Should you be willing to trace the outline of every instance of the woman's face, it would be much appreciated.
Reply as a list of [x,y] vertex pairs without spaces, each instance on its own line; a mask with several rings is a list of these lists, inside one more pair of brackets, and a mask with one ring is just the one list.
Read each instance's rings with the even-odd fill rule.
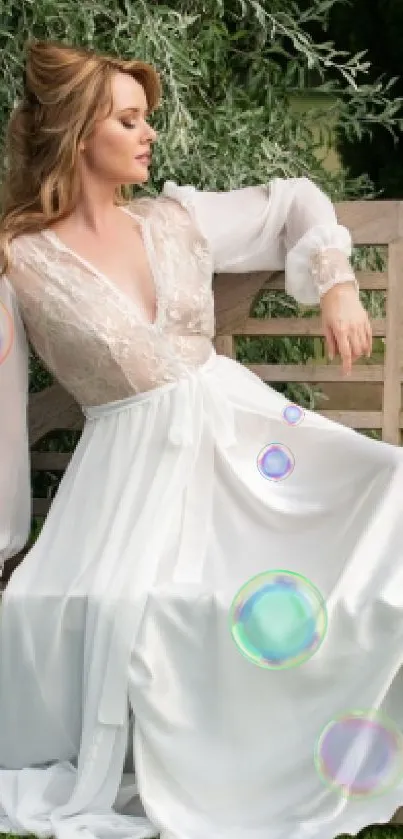
[[146,97],[143,87],[131,76],[117,71],[112,80],[113,107],[111,114],[98,122],[90,137],[81,142],[83,161],[94,177],[106,180],[114,186],[124,184],[140,184],[148,180],[150,163],[151,148],[157,137],[156,133],[147,122],[148,108]]

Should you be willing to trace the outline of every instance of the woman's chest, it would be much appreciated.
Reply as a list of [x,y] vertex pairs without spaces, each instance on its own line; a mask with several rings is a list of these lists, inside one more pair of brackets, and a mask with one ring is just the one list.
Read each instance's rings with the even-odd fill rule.
[[120,242],[106,242],[97,252],[93,252],[90,262],[103,266],[98,270],[105,275],[105,279],[116,288],[118,294],[127,299],[129,305],[138,310],[139,316],[151,324],[155,322],[158,304],[158,292],[152,270],[143,248],[133,240],[128,248],[126,240]]
[[[105,286],[105,293],[110,290],[123,297],[144,320],[151,324],[155,322],[157,310],[157,289],[148,247],[144,240],[146,231],[145,224],[140,227],[128,214],[120,212],[119,224],[115,221],[112,229],[106,233],[94,233],[87,231],[78,234],[67,225],[44,230],[42,234],[55,248],[59,255],[61,271],[70,258],[73,269],[83,268],[87,283],[97,279]],[[64,254],[64,259],[60,259],[60,254]]]
[[163,332],[214,334],[214,309],[212,289],[212,270],[211,257],[202,239],[187,215],[162,211],[157,201],[152,220],[146,213],[143,218],[139,215],[129,238],[124,230],[121,239],[106,242],[97,250],[87,250],[85,258],[72,248],[66,248],[57,236],[52,238],[52,233],[45,231],[46,244],[53,246],[53,262],[49,269],[49,277],[55,288],[59,288],[86,318],[91,327],[96,326],[101,312],[116,319],[116,329],[122,330],[118,315],[119,311],[132,325],[156,327]]
[[179,334],[194,333],[207,334],[210,338],[214,333],[214,306],[212,286],[212,260],[203,240],[192,225],[180,215],[176,220],[175,236],[171,231],[170,226],[164,218],[153,229],[151,260],[155,260],[155,274],[161,317],[160,323],[167,331]]
[[[148,353],[172,355],[171,335],[189,337],[200,335],[211,339],[214,334],[214,308],[210,257],[196,233],[187,224],[176,230],[167,222],[149,227],[145,261],[143,265],[145,281],[153,281],[157,314],[154,324],[143,309],[131,295],[126,283],[130,282],[132,264],[122,259],[121,263],[115,260],[103,265],[103,271],[94,271],[89,264],[75,259],[67,251],[56,248],[53,243],[39,234],[26,237],[26,242],[19,247],[22,265],[26,264],[26,272],[17,270],[14,284],[29,335],[34,345],[41,344],[41,350],[60,358],[79,357],[81,353],[86,356],[97,350],[98,359],[112,354],[118,364],[120,360],[135,364],[139,355],[143,360]],[[114,280],[107,275],[107,271],[115,270],[122,265],[122,277],[118,272]],[[136,269],[140,276],[142,266],[137,264]]]

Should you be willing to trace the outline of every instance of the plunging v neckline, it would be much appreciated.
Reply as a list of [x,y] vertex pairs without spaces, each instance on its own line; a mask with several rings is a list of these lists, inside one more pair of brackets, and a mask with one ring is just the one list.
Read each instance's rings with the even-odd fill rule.
[[40,232],[60,249],[68,253],[111,289],[116,296],[121,298],[125,305],[133,309],[150,329],[157,329],[160,323],[161,307],[161,287],[157,263],[148,226],[147,219],[124,206],[117,207],[136,220],[140,226],[141,237],[154,287],[155,309],[155,317],[153,321],[150,320],[145,309],[117,285],[117,283],[97,268],[68,245],[51,229],[45,228]]

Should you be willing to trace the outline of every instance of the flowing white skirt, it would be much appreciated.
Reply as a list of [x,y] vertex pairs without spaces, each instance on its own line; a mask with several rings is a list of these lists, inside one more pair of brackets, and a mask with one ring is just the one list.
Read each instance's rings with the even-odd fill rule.
[[[66,839],[142,839],[160,834],[163,839],[295,839],[314,835],[324,839],[390,819],[403,800],[403,780],[400,776],[383,795],[356,797],[325,784],[315,766],[314,751],[320,734],[331,721],[356,709],[380,711],[403,731],[403,683],[399,672],[403,661],[403,451],[371,440],[308,411],[298,426],[287,425],[282,416],[287,401],[240,364],[212,353],[210,360],[181,381],[123,401],[87,409],[83,433],[38,540],[14,574],[4,594],[0,612],[0,831]],[[300,666],[281,670],[261,668],[242,655],[230,635],[229,612],[235,593],[253,576],[274,568],[306,576],[325,598],[328,616],[327,635],[315,655]],[[285,444],[294,456],[295,467],[286,480],[270,481],[257,469],[257,455],[270,443]]]

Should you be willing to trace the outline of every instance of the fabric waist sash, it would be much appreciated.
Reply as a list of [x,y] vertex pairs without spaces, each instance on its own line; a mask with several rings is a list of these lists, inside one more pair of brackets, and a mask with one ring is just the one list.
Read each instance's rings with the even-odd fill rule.
[[205,363],[193,368],[189,368],[184,376],[175,381],[123,399],[94,406],[81,406],[86,419],[90,421],[109,416],[131,408],[139,408],[167,392],[172,391],[173,405],[173,419],[168,431],[168,440],[175,445],[191,445],[195,442],[197,415],[198,396],[202,396],[203,404],[201,408],[215,439],[225,448],[235,443],[233,408],[224,394],[222,386],[212,374],[219,363],[219,357],[213,348],[211,354]]

